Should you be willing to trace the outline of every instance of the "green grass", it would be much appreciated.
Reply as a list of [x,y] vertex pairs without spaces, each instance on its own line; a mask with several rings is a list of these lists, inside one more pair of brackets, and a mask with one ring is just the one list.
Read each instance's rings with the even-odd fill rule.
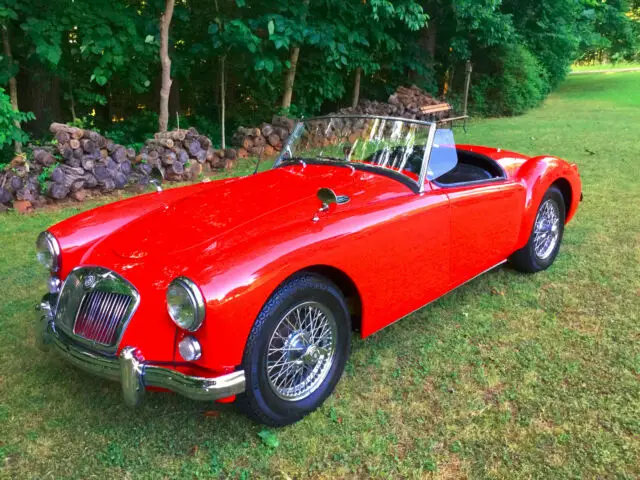
[[270,433],[246,419],[231,406],[205,405],[167,394],[150,393],[142,407],[134,411],[123,407],[119,387],[77,371],[51,354],[41,354],[32,343],[32,310],[44,287],[44,275],[34,259],[33,244],[38,231],[80,210],[73,207],[21,217],[11,214],[0,216],[0,478],[325,478],[330,477],[437,478],[636,478],[640,477],[640,185],[638,136],[640,119],[640,73],[573,76],[540,108],[521,117],[473,122],[468,136],[458,135],[461,142],[487,144],[531,154],[554,154],[580,164],[586,198],[568,229],[559,258],[550,271],[526,276],[504,267],[471,282],[441,300],[363,341],[356,339],[347,371],[335,394],[319,410],[300,423]]
[[610,63],[598,64],[588,65],[590,64],[582,65],[573,65],[570,71],[575,72],[591,71],[608,70],[626,69],[633,68],[640,68],[640,62],[620,62],[616,63]]

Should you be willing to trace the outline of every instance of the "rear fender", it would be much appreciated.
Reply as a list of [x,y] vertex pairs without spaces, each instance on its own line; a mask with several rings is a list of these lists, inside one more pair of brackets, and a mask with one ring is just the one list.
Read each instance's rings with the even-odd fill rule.
[[521,166],[515,176],[515,180],[525,185],[526,189],[525,207],[516,249],[522,248],[527,243],[530,236],[538,209],[544,195],[551,186],[558,181],[563,182],[570,187],[570,199],[564,199],[569,202],[566,214],[565,223],[569,222],[575,213],[580,199],[582,190],[580,177],[577,166],[555,157],[541,156],[530,158]]

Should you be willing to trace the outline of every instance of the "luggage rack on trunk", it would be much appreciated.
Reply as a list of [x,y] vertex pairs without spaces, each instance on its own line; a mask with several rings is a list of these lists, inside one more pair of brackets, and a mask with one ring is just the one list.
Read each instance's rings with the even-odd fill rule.
[[[436,123],[438,127],[444,127],[448,125],[452,128],[454,127],[456,122],[462,122],[462,127],[465,133],[467,133],[467,122],[470,117],[467,113],[466,108],[466,101],[463,112],[460,116],[453,113],[453,107],[449,104],[444,102],[436,105],[431,105],[421,108],[422,113],[430,116],[432,121]],[[442,118],[445,114],[454,115]]]
[[[462,122],[462,127],[464,132],[467,133],[467,124],[470,117],[468,114],[468,98],[469,94],[472,69],[472,65],[470,61],[467,61],[465,68],[465,78],[463,104],[462,113],[459,115],[450,116],[446,118],[442,118],[434,119],[439,127],[449,125],[452,129],[455,125],[455,122]],[[450,104],[445,103],[440,104],[427,107],[428,111],[423,112],[437,114],[443,112],[453,113],[453,109]]]

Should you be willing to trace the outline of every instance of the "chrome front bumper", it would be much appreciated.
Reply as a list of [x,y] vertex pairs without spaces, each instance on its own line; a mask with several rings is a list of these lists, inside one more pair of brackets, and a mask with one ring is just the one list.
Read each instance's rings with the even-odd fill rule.
[[144,361],[141,353],[137,348],[130,346],[123,348],[118,356],[108,356],[92,352],[76,344],[67,336],[56,329],[51,305],[52,295],[46,295],[40,305],[36,328],[37,332],[36,340],[42,349],[52,346],[70,363],[94,375],[121,382],[125,403],[136,407],[143,399],[146,387],[155,387],[167,389],[194,400],[211,401],[222,399],[244,392],[245,388],[245,378],[244,371],[239,371],[213,378],[189,376],[174,370]]

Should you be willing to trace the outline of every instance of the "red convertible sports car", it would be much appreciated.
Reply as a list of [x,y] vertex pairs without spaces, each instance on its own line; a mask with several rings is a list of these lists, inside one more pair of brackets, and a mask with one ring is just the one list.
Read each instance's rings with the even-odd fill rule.
[[262,173],[155,192],[111,204],[72,217],[42,232],[37,241],[38,259],[50,272],[49,293],[42,299],[38,338],[72,363],[96,375],[120,381],[127,404],[139,404],[146,390],[170,390],[195,400],[236,401],[256,421],[277,426],[295,422],[321,405],[339,381],[349,354],[352,329],[366,337],[507,260],[524,273],[548,269],[558,254],[565,224],[573,217],[582,196],[578,166],[550,156],[530,157],[499,149],[455,144],[450,130],[440,129],[434,124],[399,118],[333,115],[299,122],[272,168]]

